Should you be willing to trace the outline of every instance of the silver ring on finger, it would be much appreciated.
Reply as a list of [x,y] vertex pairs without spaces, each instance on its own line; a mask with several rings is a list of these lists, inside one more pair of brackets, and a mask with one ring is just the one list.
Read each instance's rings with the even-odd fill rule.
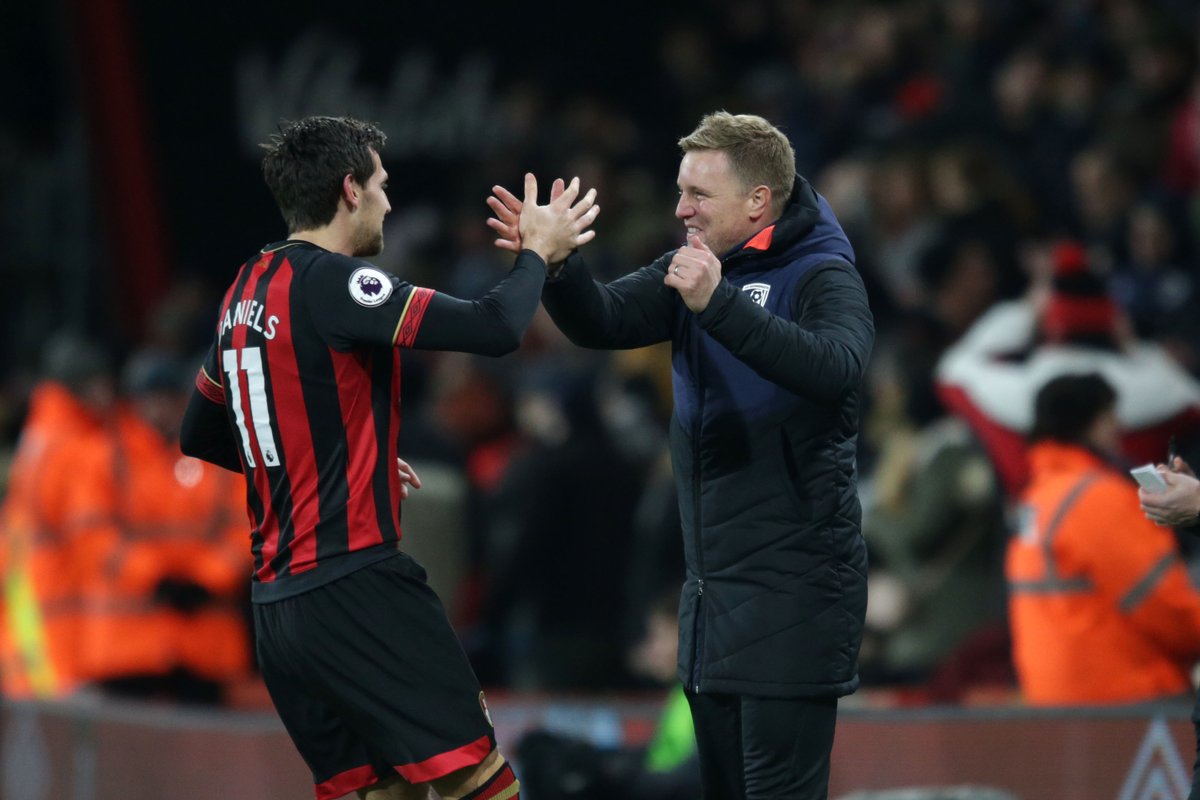
[[674,274],[678,275],[679,273],[679,267],[680,266],[676,265],[673,268]]

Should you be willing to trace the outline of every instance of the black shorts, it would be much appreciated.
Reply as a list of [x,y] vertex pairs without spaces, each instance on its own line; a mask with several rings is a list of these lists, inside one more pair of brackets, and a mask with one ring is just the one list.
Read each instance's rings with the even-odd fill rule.
[[479,684],[436,594],[427,586],[425,569],[407,555],[399,554],[307,592],[254,607],[258,661],[273,702],[296,747],[313,772],[317,800],[339,797],[397,773],[412,783],[423,783],[480,762],[495,748],[494,733]]

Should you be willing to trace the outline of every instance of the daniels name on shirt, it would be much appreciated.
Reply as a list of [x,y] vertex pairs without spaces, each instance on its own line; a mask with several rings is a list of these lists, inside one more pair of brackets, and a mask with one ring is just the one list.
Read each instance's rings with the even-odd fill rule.
[[234,307],[227,309],[222,322],[221,333],[223,334],[237,325],[246,325],[260,333],[268,340],[274,339],[276,334],[276,327],[279,322],[279,317],[272,315],[266,319],[266,328],[262,327],[262,317],[266,307],[255,300],[251,299],[239,301]]

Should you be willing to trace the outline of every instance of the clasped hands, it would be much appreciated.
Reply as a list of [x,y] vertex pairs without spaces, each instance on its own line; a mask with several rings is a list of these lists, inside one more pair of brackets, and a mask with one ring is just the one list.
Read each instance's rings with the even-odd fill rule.
[[[496,247],[514,252],[529,249],[540,254],[552,272],[577,247],[595,238],[595,231],[588,229],[601,209],[595,203],[596,190],[592,188],[576,205],[570,205],[578,195],[580,179],[574,178],[569,185],[557,178],[552,184],[549,204],[537,206],[537,181],[531,173],[525,175],[525,200],[521,200],[501,185],[493,186],[493,194],[486,201],[494,216],[486,221],[498,237],[494,243]],[[705,309],[722,277],[720,261],[698,236],[690,235],[687,244],[676,251],[667,268],[663,285],[678,291],[690,310],[697,314]]]
[[486,222],[500,236],[495,242],[497,247],[515,252],[528,249],[538,254],[548,265],[557,264],[565,260],[571,251],[594,238],[595,231],[588,229],[600,212],[600,206],[595,204],[596,190],[591,188],[577,203],[581,183],[576,177],[567,185],[559,178],[553,183],[549,202],[545,205],[537,205],[538,189],[536,177],[529,172],[525,176],[525,195],[523,201],[501,186],[493,187],[494,196],[488,197],[487,202],[495,216]]

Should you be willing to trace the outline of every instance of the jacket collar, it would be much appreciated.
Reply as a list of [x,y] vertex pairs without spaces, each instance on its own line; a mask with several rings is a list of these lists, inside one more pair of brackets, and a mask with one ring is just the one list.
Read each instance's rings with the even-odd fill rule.
[[1082,472],[1090,470],[1109,470],[1113,468],[1111,463],[1102,455],[1083,445],[1071,444],[1049,440],[1043,440],[1031,445],[1028,455],[1032,475],[1060,472]]
[[782,214],[776,221],[759,231],[753,236],[731,249],[722,259],[726,271],[738,268],[742,262],[757,255],[773,256],[786,250],[812,232],[821,215],[816,192],[805,178],[797,174],[792,192]]

